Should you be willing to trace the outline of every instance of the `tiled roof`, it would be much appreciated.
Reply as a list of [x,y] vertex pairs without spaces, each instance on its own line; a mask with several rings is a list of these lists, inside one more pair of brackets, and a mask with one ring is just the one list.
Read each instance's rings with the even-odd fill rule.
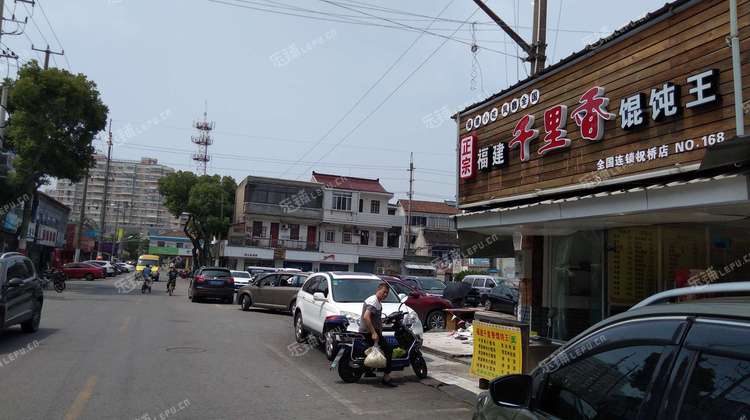
[[389,194],[380,183],[379,179],[371,179],[365,178],[349,177],[331,174],[324,174],[313,171],[313,181],[325,184],[329,188],[345,189],[348,190],[370,192]]
[[411,212],[414,212],[440,214],[447,214],[451,215],[459,213],[459,210],[442,202],[411,200],[399,200],[399,204],[408,212],[411,205]]

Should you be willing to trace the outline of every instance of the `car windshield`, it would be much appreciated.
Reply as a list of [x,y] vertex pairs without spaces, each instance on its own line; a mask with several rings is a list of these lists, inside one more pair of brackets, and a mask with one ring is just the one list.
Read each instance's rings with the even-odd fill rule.
[[435,278],[425,277],[421,278],[417,278],[416,280],[422,290],[442,290],[446,287],[445,283]]
[[[375,294],[377,287],[383,281],[379,279],[338,278],[331,280],[334,301],[342,303],[349,303],[362,302],[369,297]],[[383,302],[390,303],[398,303],[398,298],[392,289]]]
[[138,261],[138,265],[158,265],[158,260],[141,258]]
[[227,270],[210,269],[206,270],[203,270],[201,274],[205,277],[229,277],[231,276],[229,271]]
[[233,271],[232,274],[233,277],[238,278],[250,278],[250,274],[246,272],[238,271]]

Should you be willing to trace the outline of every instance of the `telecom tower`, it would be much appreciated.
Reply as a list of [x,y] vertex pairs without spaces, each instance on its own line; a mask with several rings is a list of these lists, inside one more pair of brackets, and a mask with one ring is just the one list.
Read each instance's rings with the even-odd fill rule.
[[191,138],[192,142],[198,146],[198,151],[192,155],[192,160],[197,161],[197,170],[200,174],[201,170],[203,175],[207,175],[207,164],[210,160],[210,156],[208,153],[208,148],[213,142],[212,138],[210,134],[214,127],[214,122],[208,122],[207,117],[207,112],[204,110],[204,117],[203,121],[198,121],[194,123],[194,127],[198,130],[198,135]]

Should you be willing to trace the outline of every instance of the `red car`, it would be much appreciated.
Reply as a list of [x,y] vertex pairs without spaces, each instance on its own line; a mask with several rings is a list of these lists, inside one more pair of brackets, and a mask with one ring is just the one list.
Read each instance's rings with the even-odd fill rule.
[[65,265],[64,265],[62,269],[66,276],[71,279],[78,278],[84,278],[89,281],[91,281],[95,279],[104,278],[103,268],[86,263],[70,263]]
[[418,315],[424,326],[425,330],[436,328],[445,328],[446,320],[444,310],[452,307],[450,301],[437,296],[430,295],[423,291],[416,289],[399,278],[390,276],[378,276],[385,281],[399,294],[406,294],[408,297],[406,305],[413,309]]

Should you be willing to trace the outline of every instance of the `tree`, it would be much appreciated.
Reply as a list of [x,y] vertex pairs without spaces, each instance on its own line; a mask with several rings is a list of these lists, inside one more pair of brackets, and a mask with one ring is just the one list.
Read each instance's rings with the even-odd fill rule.
[[101,99],[95,83],[89,80],[82,74],[75,75],[65,70],[40,68],[36,61],[32,61],[19,68],[18,78],[10,87],[8,106],[10,116],[6,133],[8,148],[16,154],[13,164],[13,172],[10,176],[10,182],[16,184],[21,194],[28,194],[32,199],[24,204],[23,218],[17,234],[21,235],[20,246],[24,250],[26,233],[34,209],[38,202],[38,188],[47,183],[50,178],[67,179],[77,183],[94,163],[93,155],[95,151],[92,143],[96,134],[105,128],[108,109]]
[[237,185],[231,177],[211,176],[198,176],[191,172],[179,171],[161,178],[159,182],[159,191],[165,198],[165,207],[176,217],[188,213],[188,220],[184,229],[185,233],[192,243],[193,247],[193,258],[197,266],[208,265],[212,259],[211,243],[214,238],[221,239],[229,228],[234,205],[235,192]]

